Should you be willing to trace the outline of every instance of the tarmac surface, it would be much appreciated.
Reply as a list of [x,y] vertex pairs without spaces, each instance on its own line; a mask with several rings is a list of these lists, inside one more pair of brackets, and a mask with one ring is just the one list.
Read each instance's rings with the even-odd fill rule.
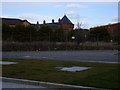
[[73,85],[61,84],[46,82],[34,81],[21,79],[9,78],[4,77],[0,77],[0,79],[2,78],[1,82],[0,80],[0,85],[2,84],[2,90],[106,90],[104,89],[92,87],[79,86]]
[[[6,82],[2,82],[2,88],[45,88],[46,87],[38,86],[30,85],[24,84],[20,83],[22,84],[18,83]],[[43,89],[41,89],[41,90],[42,90]]]
[[38,60],[36,59],[53,60],[58,60],[73,61],[81,61],[96,62],[108,62],[117,63],[119,59],[118,54],[117,55],[118,51],[116,50],[84,50],[80,51],[38,51],[22,52],[3,52],[2,54],[2,58],[27,58],[34,59]]

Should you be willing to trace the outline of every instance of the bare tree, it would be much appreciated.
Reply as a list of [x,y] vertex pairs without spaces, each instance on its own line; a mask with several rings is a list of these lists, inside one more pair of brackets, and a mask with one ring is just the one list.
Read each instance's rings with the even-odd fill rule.
[[82,23],[81,21],[81,23],[79,22],[78,21],[76,27],[77,25],[77,29],[81,29]]

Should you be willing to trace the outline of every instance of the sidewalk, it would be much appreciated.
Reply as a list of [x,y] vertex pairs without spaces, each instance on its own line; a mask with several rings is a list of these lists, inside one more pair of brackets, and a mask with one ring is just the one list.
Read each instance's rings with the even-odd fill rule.
[[21,79],[16,79],[12,78],[0,77],[1,78],[2,78],[2,87],[3,89],[1,90],[9,90],[11,88],[15,90],[16,90],[16,88],[20,89],[18,88],[24,88],[25,89],[26,88],[34,90],[34,89],[37,90],[35,89],[40,90],[108,90],[106,89],[102,89],[91,87],[78,86],[74,85],[59,84],[55,83],[45,82],[34,81]]

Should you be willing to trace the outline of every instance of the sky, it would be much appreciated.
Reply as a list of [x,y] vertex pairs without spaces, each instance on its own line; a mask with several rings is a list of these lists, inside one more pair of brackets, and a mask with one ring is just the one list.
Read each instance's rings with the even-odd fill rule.
[[75,26],[75,28],[78,21],[80,23],[82,28],[89,28],[103,25],[110,24],[118,22],[118,2],[2,2],[2,12],[0,14],[1,17],[12,18],[18,18],[23,20],[25,19],[29,21],[31,23],[37,23],[37,20],[40,24],[43,23],[43,19],[44,21],[45,19],[46,23],[51,23],[53,18],[54,19],[56,23],[60,17],[60,20],[64,15],[68,15],[67,16],[72,22]]

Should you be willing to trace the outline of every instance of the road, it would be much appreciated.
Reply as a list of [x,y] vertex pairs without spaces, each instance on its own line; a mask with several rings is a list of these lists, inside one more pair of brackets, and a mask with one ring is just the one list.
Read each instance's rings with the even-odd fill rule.
[[112,63],[118,62],[118,54],[117,56],[118,51],[116,50],[84,50],[86,51],[82,50],[84,51],[42,51],[34,52],[36,51],[28,52],[3,52],[2,54],[2,58],[30,58],[35,59],[54,60],[58,60],[73,61],[82,61],[97,62],[114,62]]

